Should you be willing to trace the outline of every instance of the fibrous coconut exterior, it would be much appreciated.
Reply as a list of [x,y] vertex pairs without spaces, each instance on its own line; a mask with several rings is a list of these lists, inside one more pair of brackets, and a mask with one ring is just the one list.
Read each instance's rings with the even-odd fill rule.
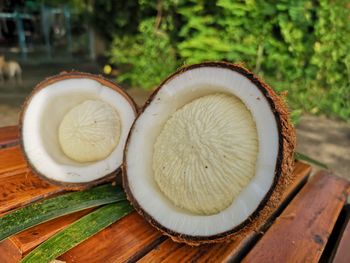
[[251,81],[261,92],[267,100],[274,115],[278,127],[279,139],[279,145],[277,161],[275,171],[274,181],[270,189],[251,216],[239,225],[228,231],[215,235],[206,237],[200,236],[190,236],[175,232],[161,225],[149,214],[142,208],[133,196],[128,182],[127,169],[128,164],[126,158],[130,136],[137,120],[136,119],[129,134],[124,152],[123,173],[123,183],[128,199],[133,205],[137,212],[156,228],[176,242],[183,242],[195,246],[206,243],[215,243],[229,240],[233,240],[239,236],[245,235],[252,231],[257,231],[262,224],[267,221],[270,216],[276,209],[287,186],[293,182],[294,154],[296,143],[295,131],[289,117],[288,109],[284,100],[281,96],[277,95],[275,91],[263,81],[243,66],[239,64],[234,64],[223,62],[207,62],[183,67],[165,79],[153,93],[140,111],[140,116],[156,96],[158,91],[167,83],[180,74],[193,69],[204,67],[214,67],[232,70],[241,74]]
[[134,111],[136,116],[138,112],[138,108],[136,104],[132,98],[119,86],[115,83],[111,81],[106,79],[102,76],[93,74],[76,71],[72,71],[68,72],[64,71],[57,75],[47,78],[38,84],[27,98],[23,104],[19,119],[20,142],[20,146],[23,154],[28,164],[31,169],[36,175],[52,184],[57,185],[63,187],[68,190],[80,190],[89,188],[96,185],[115,180],[118,173],[120,173],[121,167],[114,171],[106,175],[99,179],[92,181],[84,183],[71,183],[63,182],[51,179],[40,173],[30,161],[24,148],[23,137],[23,120],[27,107],[36,93],[43,89],[52,84],[63,80],[72,79],[82,79],[82,78],[94,80],[111,89],[117,92],[121,95],[127,100]]

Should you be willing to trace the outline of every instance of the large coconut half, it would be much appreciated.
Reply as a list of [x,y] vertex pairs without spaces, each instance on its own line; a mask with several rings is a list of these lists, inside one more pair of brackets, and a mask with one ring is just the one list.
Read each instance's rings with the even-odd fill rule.
[[272,89],[246,69],[238,65],[220,62],[209,62],[182,68],[165,80],[152,95],[131,128],[124,153],[123,182],[128,197],[136,209],[141,214],[152,224],[176,241],[197,245],[201,243],[216,242],[234,237],[256,227],[269,216],[278,203],[285,188],[292,181],[293,157],[295,145],[295,134],[288,117],[287,109],[283,101]]
[[123,151],[129,130],[137,114],[137,108],[132,99],[117,85],[99,76],[80,72],[70,72],[57,75],[47,79],[37,85],[24,104],[20,120],[22,150],[30,166],[38,175],[55,184],[59,184],[71,188],[78,188],[87,187],[111,179],[122,164]]

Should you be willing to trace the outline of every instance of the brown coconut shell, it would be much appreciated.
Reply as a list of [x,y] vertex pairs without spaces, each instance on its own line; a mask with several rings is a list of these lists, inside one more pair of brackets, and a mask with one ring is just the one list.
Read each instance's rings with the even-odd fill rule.
[[197,246],[206,243],[216,243],[235,239],[252,231],[257,231],[262,224],[267,221],[269,217],[277,207],[287,186],[291,184],[295,179],[292,174],[294,167],[294,153],[296,145],[296,140],[295,131],[289,117],[288,109],[282,97],[276,94],[273,89],[255,75],[240,64],[233,64],[225,62],[206,62],[182,67],[163,81],[157,89],[153,93],[140,111],[139,117],[155,97],[161,88],[175,77],[180,74],[189,70],[202,67],[214,67],[228,69],[235,71],[246,77],[260,90],[267,100],[275,117],[278,128],[279,136],[279,146],[274,181],[270,189],[255,211],[243,222],[239,225],[228,231],[207,237],[199,236],[191,236],[175,232],[163,226],[142,208],[133,196],[129,186],[127,171],[127,163],[126,158],[130,137],[137,119],[135,121],[129,134],[124,152],[124,163],[122,168],[123,174],[123,185],[128,199],[132,204],[137,212],[145,218],[149,223],[176,242],[182,242],[193,246]]
[[64,71],[57,75],[49,77],[44,80],[37,85],[26,99],[22,106],[22,108],[19,119],[20,143],[21,150],[30,168],[34,173],[36,175],[52,184],[57,185],[64,188],[68,190],[80,190],[89,188],[93,186],[107,182],[110,182],[116,179],[116,175],[120,173],[121,167],[114,171],[105,175],[105,176],[96,180],[84,183],[68,183],[55,180],[47,177],[43,174],[39,172],[31,162],[24,148],[23,137],[23,120],[26,110],[32,99],[39,91],[56,82],[68,79],[73,79],[86,78],[94,80],[111,89],[117,92],[123,96],[127,100],[137,116],[138,112],[138,108],[136,104],[132,98],[119,86],[115,83],[111,81],[106,79],[100,75],[95,75],[93,74],[75,71],[68,72]]

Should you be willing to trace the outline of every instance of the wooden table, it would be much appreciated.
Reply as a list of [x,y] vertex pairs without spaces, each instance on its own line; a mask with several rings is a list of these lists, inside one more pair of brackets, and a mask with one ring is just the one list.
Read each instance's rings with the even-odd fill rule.
[[[326,171],[321,172],[310,178],[310,166],[301,162],[297,162],[294,172],[296,179],[295,183],[289,187],[282,200],[279,207],[272,216],[271,223],[262,225],[257,231],[253,231],[231,242],[193,247],[187,245],[176,243],[153,228],[135,212],[130,214],[104,230],[62,255],[59,259],[68,262],[136,262],[220,262],[225,261],[240,262],[327,262],[330,258],[337,262],[350,262],[350,207],[345,203],[350,190],[350,185],[348,181],[337,177]],[[17,127],[0,128],[0,215],[39,199],[46,198],[61,193],[64,189],[51,185],[37,177],[29,170],[18,146],[18,131]],[[91,211],[90,209],[56,219],[37,226],[16,235],[0,243],[0,263],[17,262],[25,255],[39,244],[74,221]]]

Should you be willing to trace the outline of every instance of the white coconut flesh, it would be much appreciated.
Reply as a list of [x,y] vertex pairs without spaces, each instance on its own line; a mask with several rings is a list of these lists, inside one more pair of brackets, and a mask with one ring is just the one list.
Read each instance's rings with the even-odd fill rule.
[[185,235],[206,237],[230,231],[245,221],[258,207],[272,186],[274,179],[279,146],[278,142],[279,138],[276,120],[269,103],[256,85],[243,75],[230,69],[208,66],[188,70],[173,77],[162,86],[136,121],[129,137],[126,156],[128,186],[133,197],[140,207],[160,225],[171,231]]
[[88,78],[79,77],[61,80],[55,82],[36,92],[32,97],[24,112],[22,123],[23,148],[30,163],[40,174],[55,181],[66,183],[84,183],[99,179],[118,169],[122,163],[123,150],[129,130],[136,116],[133,106],[122,94],[106,86],[95,80]]
[[258,150],[258,141],[256,127],[250,113],[243,103],[236,97],[221,93],[203,96],[187,104],[173,114],[166,122],[154,146],[153,163],[154,177],[160,188],[169,199],[177,206],[198,214],[215,214],[227,208],[249,182],[255,173],[255,167]]
[[59,127],[59,142],[64,153],[70,158],[79,162],[89,162],[101,160],[107,157],[111,153],[118,143],[120,135],[121,125],[119,116],[116,110],[111,106],[105,102],[98,100],[86,100],[69,111],[64,117]]

